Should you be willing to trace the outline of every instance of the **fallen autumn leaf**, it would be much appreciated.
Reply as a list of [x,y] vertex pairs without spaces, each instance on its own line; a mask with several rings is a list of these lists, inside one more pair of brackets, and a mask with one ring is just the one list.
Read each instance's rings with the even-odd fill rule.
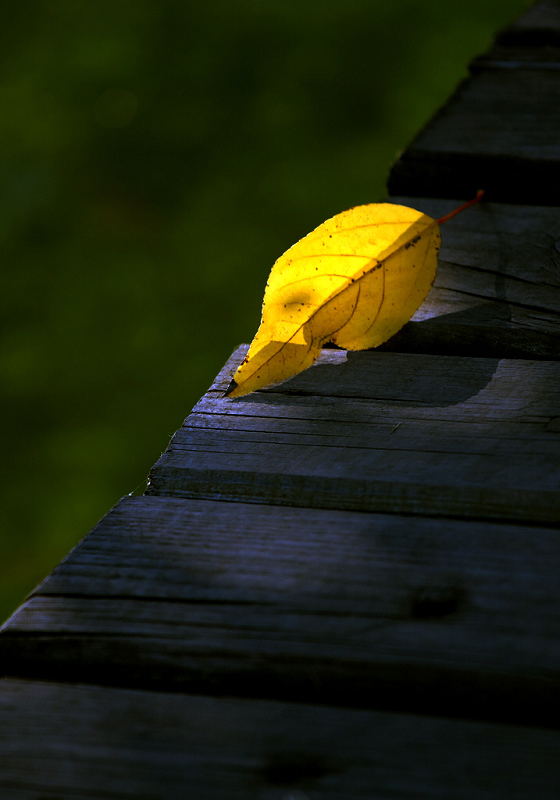
[[264,295],[261,324],[245,358],[237,370],[225,396],[234,398],[281,383],[312,365],[324,345],[330,342],[348,350],[360,350],[375,347],[388,340],[407,323],[426,297],[435,279],[441,237],[439,226],[458,213],[482,199],[482,189],[475,198],[439,219],[434,219],[412,208],[385,203],[357,206],[332,217],[286,251],[273,265]]

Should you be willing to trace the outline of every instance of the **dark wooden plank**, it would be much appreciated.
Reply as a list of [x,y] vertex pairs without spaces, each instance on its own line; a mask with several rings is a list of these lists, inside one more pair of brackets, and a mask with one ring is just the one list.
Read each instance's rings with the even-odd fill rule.
[[[560,209],[483,203],[442,227],[442,243],[435,285],[412,321],[383,348],[402,351],[509,358],[560,358]],[[394,197],[391,202],[418,208],[436,219],[453,209],[454,201]]]
[[461,84],[446,105],[439,111],[396,162],[389,177],[388,186],[390,194],[439,197],[469,197],[482,187],[490,201],[560,206],[560,143],[557,135],[560,119],[560,0],[540,0],[513,24],[498,34],[490,51],[476,58],[470,66],[472,76]]
[[432,197],[472,197],[478,189],[484,188],[488,201],[560,206],[560,141],[558,134],[560,123],[560,70],[529,68],[517,69],[490,69],[481,71],[461,84],[447,105],[436,115],[396,162],[389,177],[388,186],[390,195]]
[[550,45],[560,46],[560,0],[541,0],[533,5],[510,26],[498,34],[496,43],[507,45],[522,45],[528,48],[540,48]]
[[0,660],[4,674],[112,685],[282,699],[557,726],[560,694],[560,608],[557,601],[560,566],[560,538],[557,530],[428,518],[417,518],[147,497],[126,499],[80,544],[5,625],[0,636]]
[[482,68],[509,69],[530,65],[545,69],[560,69],[560,0],[541,0],[533,5],[510,26],[497,34],[494,44],[488,52],[478,57],[470,64],[469,69],[474,72],[478,71]]
[[557,44],[537,47],[526,47],[518,45],[498,44],[494,45],[490,51],[474,59],[469,66],[469,70],[473,74],[485,69],[517,69],[527,67],[542,70],[560,70],[560,38]]
[[560,781],[560,735],[554,731],[400,715],[269,702],[155,693],[7,680],[0,682],[0,794],[4,800],[66,800],[144,798],[152,800],[250,800],[348,800],[358,798],[429,800],[436,798],[478,800],[505,797],[515,800],[554,800]]
[[148,494],[284,504],[311,507],[555,523],[560,519],[560,441],[556,421],[560,414],[560,363],[403,354],[399,353],[324,351],[316,366],[276,388],[235,400],[223,398],[223,388],[246,350],[241,347],[215,385],[200,402],[150,473]]

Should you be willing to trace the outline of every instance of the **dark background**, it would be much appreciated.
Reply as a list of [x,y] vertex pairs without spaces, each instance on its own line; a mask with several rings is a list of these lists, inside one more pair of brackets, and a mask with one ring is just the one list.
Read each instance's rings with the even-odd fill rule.
[[467,62],[490,45],[493,34],[527,7],[525,0],[319,0],[94,0],[4,0],[0,5],[0,257],[1,283],[0,392],[2,459],[0,522],[0,615],[2,619],[123,494],[143,491],[148,470],[232,350],[256,332],[264,287],[271,264],[283,251],[326,218],[354,205],[381,200],[390,163],[465,75]]

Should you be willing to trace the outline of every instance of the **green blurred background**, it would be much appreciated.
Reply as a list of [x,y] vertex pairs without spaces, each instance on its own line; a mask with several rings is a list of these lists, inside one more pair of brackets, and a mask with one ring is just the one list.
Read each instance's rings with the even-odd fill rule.
[[143,491],[148,470],[232,350],[256,332],[265,280],[275,258],[324,219],[350,206],[382,199],[388,170],[395,157],[465,75],[467,62],[490,45],[494,33],[527,7],[525,0],[319,0],[94,0],[3,0],[0,9],[0,260],[1,276],[0,398],[2,439],[0,529],[0,617],[5,618],[24,596],[123,494]]

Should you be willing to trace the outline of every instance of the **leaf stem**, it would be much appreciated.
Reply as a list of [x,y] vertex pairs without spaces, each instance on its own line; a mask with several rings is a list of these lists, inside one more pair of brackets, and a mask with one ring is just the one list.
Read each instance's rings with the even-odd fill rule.
[[473,205],[479,203],[482,199],[484,194],[484,190],[479,190],[474,198],[460,206],[446,215],[438,219],[437,222],[440,225],[452,218],[464,210]]

